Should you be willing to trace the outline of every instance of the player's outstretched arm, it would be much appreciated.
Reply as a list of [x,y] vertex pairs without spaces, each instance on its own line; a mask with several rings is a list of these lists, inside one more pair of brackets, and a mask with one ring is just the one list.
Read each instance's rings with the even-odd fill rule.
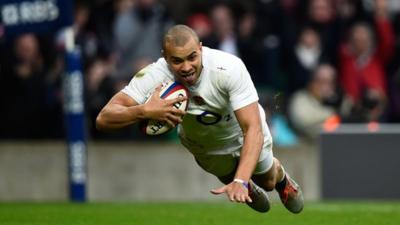
[[262,129],[259,107],[257,102],[253,103],[234,112],[238,121],[243,132],[244,137],[239,164],[236,172],[235,177],[244,180],[249,181],[252,175],[258,161],[262,148],[264,141],[264,137]]
[[250,202],[252,201],[248,194],[249,194],[247,188],[242,188],[244,187],[243,183],[248,183],[249,182],[258,160],[260,155],[263,143],[263,136],[258,106],[257,102],[253,103],[236,111],[235,110],[235,115],[243,131],[244,137],[244,141],[242,149],[241,154],[239,165],[235,175],[235,180],[241,182],[236,182],[234,181],[229,184],[217,189],[210,191],[214,194],[219,194],[226,193],[228,197],[231,201],[240,202]]
[[154,119],[167,122],[169,124],[174,127],[178,123],[182,122],[182,116],[186,113],[172,106],[176,103],[185,100],[183,97],[167,100],[162,99],[159,97],[160,87],[158,87],[155,92],[149,100],[149,101],[144,104],[138,104],[136,101],[126,94],[122,92],[117,93],[104,107],[96,118],[96,127],[100,130],[112,130],[124,127],[132,124],[144,119]]

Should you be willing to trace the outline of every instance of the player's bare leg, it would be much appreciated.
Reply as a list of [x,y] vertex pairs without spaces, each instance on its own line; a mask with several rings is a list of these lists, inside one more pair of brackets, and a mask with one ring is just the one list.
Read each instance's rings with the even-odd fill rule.
[[271,191],[275,188],[278,192],[282,202],[289,211],[293,213],[300,213],[304,207],[304,203],[303,196],[300,186],[292,179],[290,177],[284,170],[280,162],[275,158],[271,169],[263,174],[258,175],[254,175],[252,178],[254,181],[256,183],[267,191]]

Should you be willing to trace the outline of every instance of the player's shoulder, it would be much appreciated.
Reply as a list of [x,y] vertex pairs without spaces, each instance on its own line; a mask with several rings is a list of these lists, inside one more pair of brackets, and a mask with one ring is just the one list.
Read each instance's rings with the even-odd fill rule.
[[150,64],[151,66],[151,70],[154,70],[159,72],[170,73],[166,60],[162,57],[160,58],[156,61],[154,63]]
[[159,58],[158,60],[148,65],[142,69],[137,73],[134,76],[137,78],[152,76],[172,77],[172,75],[168,68],[167,63],[166,63],[164,58]]
[[204,55],[204,59],[205,63],[210,70],[218,71],[219,72],[226,73],[230,74],[235,72],[239,72],[238,70],[243,64],[242,60],[238,57],[232,54],[219,50],[206,47],[203,47]]

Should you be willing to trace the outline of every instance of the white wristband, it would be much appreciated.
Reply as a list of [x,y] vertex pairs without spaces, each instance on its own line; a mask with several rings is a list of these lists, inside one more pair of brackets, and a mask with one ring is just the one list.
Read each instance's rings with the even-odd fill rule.
[[241,179],[234,179],[233,182],[239,183],[243,185],[246,189],[249,189],[249,183]]

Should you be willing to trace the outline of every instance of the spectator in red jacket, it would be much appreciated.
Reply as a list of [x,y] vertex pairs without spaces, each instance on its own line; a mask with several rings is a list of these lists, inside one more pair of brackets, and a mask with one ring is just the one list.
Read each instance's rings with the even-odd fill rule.
[[385,66],[390,59],[394,48],[395,37],[393,29],[388,17],[386,6],[386,0],[375,0],[375,11],[374,20],[377,38],[376,36],[377,43],[374,43],[374,34],[370,26],[365,23],[357,23],[351,28],[350,33],[349,40],[341,46],[339,55],[340,71],[340,82],[347,98],[355,111],[359,112],[362,117],[362,121],[378,120],[382,115],[387,97],[387,88]]

